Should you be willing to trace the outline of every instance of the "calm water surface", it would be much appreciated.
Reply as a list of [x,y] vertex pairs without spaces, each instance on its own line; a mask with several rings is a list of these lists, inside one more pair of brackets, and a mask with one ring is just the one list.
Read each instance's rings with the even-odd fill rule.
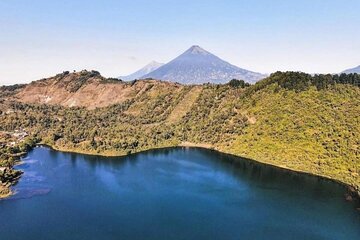
[[57,152],[41,146],[30,152],[24,159],[24,164],[18,167],[26,172],[15,189],[18,193],[10,199],[0,201],[0,240],[78,239],[82,240],[103,239],[109,240],[116,239],[152,239],[156,240],[187,239],[321,239],[360,239],[360,215],[353,204],[344,200],[344,189],[337,184],[317,178],[296,174],[207,150],[178,148],[152,151],[122,158],[109,158]]

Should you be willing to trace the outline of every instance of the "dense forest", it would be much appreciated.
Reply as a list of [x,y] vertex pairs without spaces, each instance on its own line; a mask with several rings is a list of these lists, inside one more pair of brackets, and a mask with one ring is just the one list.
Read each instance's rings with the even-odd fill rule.
[[[105,155],[123,155],[160,147],[176,146],[186,142],[196,144],[204,144],[218,150],[287,168],[317,174],[345,182],[359,189],[360,181],[360,76],[356,74],[326,75],[312,75],[296,72],[276,72],[267,78],[253,85],[235,79],[224,85],[206,84],[198,86],[185,86],[175,92],[171,89],[149,93],[143,92],[130,99],[117,104],[90,110],[84,107],[65,107],[58,105],[32,104],[6,99],[0,100],[0,131],[9,132],[22,129],[30,135],[15,147],[2,147],[0,154],[1,159],[0,166],[9,166],[14,160],[14,154],[26,151],[36,143],[43,143],[60,150]],[[3,86],[2,92],[7,92],[2,96],[11,96],[11,88]],[[82,78],[81,85],[73,87],[68,91],[76,91],[86,82],[86,78]],[[15,90],[24,86],[14,86]]]

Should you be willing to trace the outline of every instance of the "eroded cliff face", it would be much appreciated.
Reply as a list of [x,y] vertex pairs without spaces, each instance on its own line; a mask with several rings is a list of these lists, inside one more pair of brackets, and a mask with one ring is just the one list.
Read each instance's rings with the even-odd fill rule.
[[97,71],[80,71],[82,72],[70,73],[65,72],[49,78],[36,81],[20,87],[15,91],[3,90],[3,95],[9,100],[14,100],[19,102],[28,103],[59,105],[67,107],[85,107],[89,109],[94,109],[98,107],[103,107],[127,101],[144,94],[151,96],[156,96],[158,91],[168,91],[175,92],[180,91],[185,87],[179,84],[154,80],[142,80],[131,82],[124,82],[114,79],[109,79],[102,77]]

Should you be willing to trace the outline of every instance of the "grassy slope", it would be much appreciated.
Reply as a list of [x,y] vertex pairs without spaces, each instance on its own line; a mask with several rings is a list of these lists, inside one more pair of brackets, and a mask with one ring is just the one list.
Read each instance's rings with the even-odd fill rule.
[[190,142],[210,144],[219,150],[233,154],[250,158],[263,162],[295,170],[307,172],[339,180],[360,188],[360,88],[349,85],[339,84],[320,91],[314,87],[298,92],[279,87],[278,83],[273,83],[260,90],[247,95],[241,89],[236,90],[222,86],[216,88],[212,87],[205,87],[201,95],[190,113],[184,118],[181,127],[186,129],[185,134],[185,140]]
[[306,91],[298,92],[286,90],[274,91],[276,85],[272,85],[254,94],[247,100],[243,106],[248,113],[256,118],[256,123],[248,125],[244,130],[229,147],[223,149],[237,155],[246,156],[264,162],[293,169],[325,176],[340,180],[360,187],[360,89],[349,85],[338,85],[332,89],[318,91],[313,87]]

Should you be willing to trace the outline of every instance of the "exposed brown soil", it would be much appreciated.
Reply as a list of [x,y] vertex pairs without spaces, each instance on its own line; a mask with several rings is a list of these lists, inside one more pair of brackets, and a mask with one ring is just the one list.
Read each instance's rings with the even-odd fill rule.
[[47,104],[54,105],[59,105],[69,107],[85,107],[89,109],[93,109],[99,107],[105,107],[113,104],[125,102],[134,98],[138,98],[145,93],[150,96],[156,96],[160,90],[176,91],[183,87],[179,84],[155,80],[140,80],[133,82],[124,82],[112,79],[107,79],[96,73],[85,71],[80,72],[64,74],[59,74],[53,77],[36,81],[24,86],[16,91],[13,91],[13,95],[6,96],[6,100],[13,100],[25,103]]

